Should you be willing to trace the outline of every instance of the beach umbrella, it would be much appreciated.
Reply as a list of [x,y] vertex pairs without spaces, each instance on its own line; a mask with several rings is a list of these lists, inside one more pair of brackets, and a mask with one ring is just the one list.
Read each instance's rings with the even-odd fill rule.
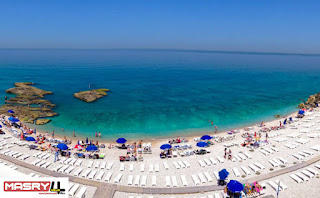
[[25,140],[28,141],[35,141],[35,138],[33,137],[26,137]]
[[299,110],[298,114],[299,113],[300,114],[304,114],[306,112],[303,110]]
[[207,147],[209,145],[205,142],[198,142],[197,145],[199,147]]
[[78,144],[74,146],[75,149],[79,149],[84,148],[80,145]]
[[10,116],[8,120],[12,122],[18,122],[19,120],[18,119],[11,116]]
[[14,111],[12,110],[8,110],[8,113],[14,113]]
[[162,149],[163,150],[172,148],[173,147],[169,144],[165,144],[161,145],[160,149]]
[[0,128],[2,128],[2,125],[0,125]]
[[224,169],[220,171],[219,174],[220,180],[224,180],[228,177],[229,173],[226,169]]
[[212,139],[212,137],[208,135],[203,135],[201,138],[201,140],[208,140]]
[[58,148],[61,150],[67,150],[68,148],[68,146],[66,144],[62,143],[61,143],[57,145],[57,149]]
[[88,151],[95,151],[99,149],[95,146],[93,145],[92,145],[90,146],[89,146],[85,149]]
[[241,192],[243,189],[243,185],[239,182],[235,180],[230,180],[228,184],[227,183],[228,190],[230,190],[232,192]]
[[116,142],[119,144],[123,144],[126,143],[127,140],[124,138],[118,138]]

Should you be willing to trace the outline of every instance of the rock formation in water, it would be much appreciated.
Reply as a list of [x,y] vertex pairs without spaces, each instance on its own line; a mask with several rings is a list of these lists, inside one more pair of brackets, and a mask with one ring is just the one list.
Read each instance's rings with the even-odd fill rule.
[[[44,99],[44,96],[48,94],[52,94],[52,92],[33,87],[34,83],[28,82],[16,82],[14,87],[6,90],[7,93],[13,94],[17,95],[15,97],[7,99],[5,104],[0,107],[0,114],[8,114],[8,110],[13,110],[15,116],[19,117],[20,120],[25,122],[34,123],[37,119],[41,118],[52,117],[58,115],[52,108],[56,106],[48,100]],[[50,122],[49,118],[44,120],[37,122],[43,124]]]
[[75,97],[86,102],[92,102],[107,95],[107,92],[111,90],[108,89],[92,89],[94,90],[83,91],[75,93],[74,92],[74,97]]

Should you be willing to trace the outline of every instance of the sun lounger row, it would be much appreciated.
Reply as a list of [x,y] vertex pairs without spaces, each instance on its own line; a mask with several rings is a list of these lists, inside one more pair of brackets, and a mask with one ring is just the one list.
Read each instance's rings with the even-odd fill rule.
[[313,150],[320,151],[320,145],[316,145],[310,148]]
[[176,169],[179,169],[182,168],[180,169],[185,168],[190,168],[190,163],[186,161],[176,161],[178,162],[173,162],[173,166],[174,165]]
[[[278,190],[279,189],[279,192],[280,191],[285,190],[288,188],[284,183],[278,180],[274,180],[276,181],[268,181],[268,184],[276,191],[278,191]],[[281,188],[279,188],[278,187],[279,187]]]
[[[83,186],[83,187],[80,188],[80,185],[76,183],[69,182],[68,191],[69,196],[73,196],[71,197],[75,196],[77,198],[84,198],[85,196],[85,194],[87,190],[87,188]],[[79,189],[81,190],[78,190]]]
[[[192,178],[195,185],[200,185],[200,183],[205,184],[203,183],[212,182],[213,180],[213,179],[209,173],[210,172],[203,172],[205,173],[200,173],[191,175]],[[185,179],[185,175],[183,178],[181,177],[182,182],[184,186],[188,186],[187,180]],[[216,176],[216,174],[214,171],[214,175]]]
[[297,148],[299,145],[299,144],[291,142],[292,143],[288,143],[283,146],[286,146],[288,148],[293,149]]
[[278,139],[273,139],[278,142],[283,142],[289,140],[286,138],[276,138]]
[[[214,165],[218,162],[213,158],[211,158],[207,159],[207,158],[203,160],[199,160],[198,162],[201,167],[209,166]],[[217,159],[220,163],[224,163],[224,162],[223,158],[219,157],[217,157]]]

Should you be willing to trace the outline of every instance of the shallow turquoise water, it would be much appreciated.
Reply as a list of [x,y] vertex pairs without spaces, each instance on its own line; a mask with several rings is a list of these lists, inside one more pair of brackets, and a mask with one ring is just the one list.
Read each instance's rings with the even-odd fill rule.
[[[213,120],[220,130],[225,130],[272,119],[275,114],[284,115],[293,111],[301,99],[305,99],[308,95],[318,92],[320,88],[320,57],[314,56],[237,54],[186,52],[170,51],[114,50],[0,50],[0,98],[5,97],[5,89],[11,87],[15,81],[31,81],[37,83],[39,88],[53,91],[55,95],[47,96],[57,106],[56,110],[60,115],[54,118],[50,124],[39,128],[50,131],[54,130],[58,133],[65,133],[70,136],[75,129],[78,135],[93,137],[95,131],[101,131],[103,138],[114,139],[118,137],[137,138],[157,138],[194,133],[204,134],[212,131],[209,120]],[[107,96],[93,103],[86,103],[72,97],[74,92],[88,89],[89,83],[95,88],[108,88],[112,90]],[[65,132],[61,132],[61,128],[65,128]]]

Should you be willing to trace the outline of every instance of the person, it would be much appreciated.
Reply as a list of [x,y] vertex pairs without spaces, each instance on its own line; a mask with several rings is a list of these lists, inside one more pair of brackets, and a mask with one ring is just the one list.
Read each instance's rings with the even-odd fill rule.
[[268,139],[268,133],[266,131],[266,142]]
[[64,131],[64,128],[62,128],[62,131]]
[[282,126],[282,122],[280,120],[280,129]]
[[59,159],[59,149],[57,147],[55,150],[55,157],[54,162],[58,161]]
[[231,160],[232,158],[231,149],[229,149],[229,154],[228,159]]
[[257,137],[256,131],[255,130],[254,137]]
[[77,137],[75,135],[75,130],[73,130],[73,137]]
[[101,132],[99,130],[99,138],[101,138]]
[[227,148],[225,148],[224,150],[225,154],[224,157],[226,160],[227,154]]
[[52,137],[54,140],[54,130],[52,133]]
[[5,96],[5,103],[7,100],[7,96]]
[[217,133],[217,130],[218,128],[215,124],[215,133]]
[[95,137],[98,137],[97,132],[96,130],[95,135]]

